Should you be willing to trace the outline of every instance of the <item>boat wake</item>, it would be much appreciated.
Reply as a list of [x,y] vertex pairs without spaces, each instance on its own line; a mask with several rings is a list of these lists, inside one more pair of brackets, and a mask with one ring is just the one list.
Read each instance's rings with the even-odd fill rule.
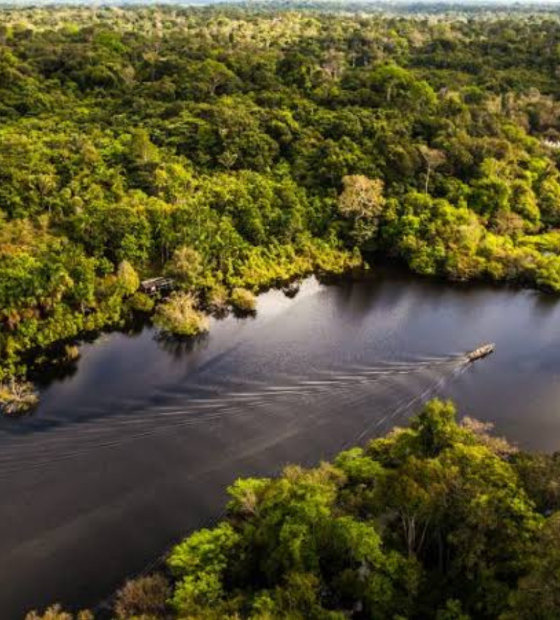
[[319,370],[310,369],[307,377],[275,376],[275,386],[262,381],[239,380],[234,389],[202,381],[161,391],[155,395],[160,404],[147,406],[132,401],[114,404],[121,412],[111,416],[98,417],[93,410],[90,417],[17,437],[10,437],[10,443],[0,451],[0,480],[23,472],[40,470],[102,450],[119,448],[132,442],[145,441],[151,438],[193,432],[240,440],[277,434],[307,429],[316,425],[325,428],[335,420],[346,423],[343,441],[333,452],[364,441],[369,436],[378,435],[416,411],[423,402],[439,393],[446,383],[458,377],[468,366],[468,359],[463,355],[427,358]]

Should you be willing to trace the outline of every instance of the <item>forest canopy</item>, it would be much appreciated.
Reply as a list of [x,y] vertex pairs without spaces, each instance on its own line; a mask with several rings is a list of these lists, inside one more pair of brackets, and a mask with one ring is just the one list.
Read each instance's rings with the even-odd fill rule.
[[[173,315],[193,318],[202,308],[225,307],[242,288],[247,294],[312,273],[341,273],[376,255],[399,260],[417,273],[459,280],[489,279],[529,286],[555,293],[560,292],[560,20],[550,13],[413,16],[275,9],[260,5],[254,8],[104,7],[13,8],[0,11],[0,382],[25,374],[49,350],[86,332],[123,324],[131,312],[166,314],[136,291],[140,279],[170,273],[193,310]],[[184,334],[206,322],[200,317],[176,328]]]

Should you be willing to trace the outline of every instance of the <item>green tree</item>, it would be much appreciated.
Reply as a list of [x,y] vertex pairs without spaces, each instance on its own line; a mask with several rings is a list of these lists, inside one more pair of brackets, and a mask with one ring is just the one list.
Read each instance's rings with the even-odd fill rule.
[[157,306],[154,321],[157,327],[161,329],[163,333],[180,337],[191,337],[207,331],[209,327],[209,322],[206,316],[195,308],[196,300],[192,295],[184,293],[174,293],[168,300],[162,303]]
[[338,209],[342,216],[351,220],[353,224],[352,235],[358,244],[362,244],[375,236],[381,214],[385,205],[385,199],[383,195],[383,182],[377,178],[373,180],[360,175],[343,176],[343,190],[338,199]]

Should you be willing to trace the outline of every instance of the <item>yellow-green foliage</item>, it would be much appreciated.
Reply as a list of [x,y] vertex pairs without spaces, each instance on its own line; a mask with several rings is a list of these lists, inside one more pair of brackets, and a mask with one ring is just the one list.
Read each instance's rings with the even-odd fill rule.
[[196,301],[194,297],[190,294],[184,293],[175,293],[167,300],[163,302],[157,307],[154,322],[164,333],[171,335],[185,337],[194,336],[207,331],[209,327],[209,321],[207,317],[195,307]]
[[228,297],[229,297],[227,288],[224,285],[216,283],[206,294],[207,303],[210,309],[217,311],[221,311],[226,309],[228,304]]
[[148,313],[152,311],[155,305],[154,300],[148,295],[141,292],[137,292],[127,301],[132,309],[138,312]]
[[322,273],[341,274],[361,265],[362,261],[359,250],[356,248],[351,252],[343,248],[339,248],[328,242],[316,239],[306,238],[296,245],[276,245],[264,248],[260,247],[251,248],[248,256],[240,267],[238,275],[230,278],[229,282],[235,286],[243,286],[255,290],[260,290],[292,280],[297,277],[305,276],[315,272]]
[[122,291],[123,295],[133,295],[137,290],[140,283],[139,277],[133,266],[128,261],[124,260],[118,265],[117,275],[118,283]]
[[80,348],[76,345],[66,345],[64,348],[64,361],[70,362],[78,360],[80,357]]
[[180,283],[186,287],[191,287],[196,286],[204,271],[204,267],[203,260],[199,252],[192,248],[186,246],[182,246],[175,251],[171,260],[166,267],[166,272],[175,278]]
[[253,293],[245,288],[238,288],[233,289],[229,298],[231,305],[237,310],[244,312],[254,312],[257,307],[257,299]]
[[60,605],[56,604],[46,609],[44,613],[40,613],[36,611],[29,612],[25,617],[25,620],[94,620],[93,614],[88,610],[81,611],[76,614],[64,611]]
[[257,300],[254,294],[250,291],[239,287],[232,290],[230,297],[230,302],[234,308],[242,312],[254,312],[257,305]]
[[8,415],[21,415],[29,412],[38,402],[38,397],[33,385],[28,382],[12,379],[5,383],[0,383],[0,411]]

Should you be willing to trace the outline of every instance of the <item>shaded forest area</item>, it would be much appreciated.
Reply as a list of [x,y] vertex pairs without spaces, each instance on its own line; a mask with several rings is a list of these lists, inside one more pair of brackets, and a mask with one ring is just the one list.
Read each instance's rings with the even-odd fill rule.
[[[491,279],[560,292],[560,20],[548,14],[413,17],[229,8],[61,8],[0,10],[0,382],[23,376],[55,344],[66,355],[75,355],[71,340],[84,332],[121,325],[132,312],[153,313],[163,330],[188,335],[207,328],[201,308],[254,307],[251,293],[311,273],[341,273],[361,264],[364,252],[372,251],[401,260],[415,272],[461,280]],[[154,310],[153,300],[138,292],[139,278],[170,274],[180,286],[174,297]]]

